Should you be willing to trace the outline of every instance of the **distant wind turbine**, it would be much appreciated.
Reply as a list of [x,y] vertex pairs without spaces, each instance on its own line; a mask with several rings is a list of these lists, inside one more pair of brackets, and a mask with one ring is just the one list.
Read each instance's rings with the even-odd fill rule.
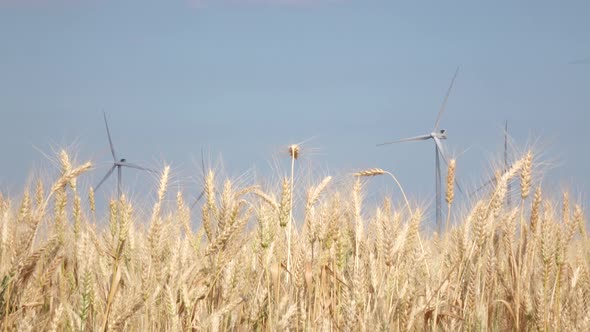
[[[439,124],[455,80],[458,74],[459,68],[457,67],[446,94],[440,109],[435,123],[434,128],[430,134],[412,137],[400,140],[378,144],[377,146],[382,146],[396,143],[427,140],[432,139],[435,144],[435,174],[436,196],[436,223],[439,234],[441,230],[442,220],[442,213],[441,209],[442,205],[442,194],[441,196],[442,181],[440,161],[441,156],[445,163],[448,163],[441,141],[447,139],[446,129],[439,129]],[[462,190],[457,181],[456,181],[459,191],[462,192]]]
[[102,184],[110,177],[115,169],[116,167],[118,174],[118,179],[117,183],[118,197],[120,199],[121,195],[122,168],[125,167],[133,168],[154,173],[156,171],[131,163],[127,162],[126,159],[117,159],[115,151],[111,137],[107,120],[106,113],[103,112],[103,115],[109,143],[110,148],[114,162],[112,167],[110,169],[97,185],[94,191],[97,191]]
[[578,64],[590,64],[590,57],[586,58],[585,58],[574,60],[569,62],[569,64],[577,65]]
[[[506,121],[504,131],[504,151],[503,155],[504,159],[503,161],[504,167],[502,171],[504,173],[509,169],[508,148],[508,121]],[[478,192],[492,184],[495,184],[497,180],[496,176],[492,176],[489,180],[475,190],[472,194],[474,194]],[[509,208],[511,205],[511,184],[508,180],[507,187],[506,203]]]
[[[203,148],[201,148],[201,162],[202,170],[203,182],[205,182],[206,176],[205,170],[204,155]],[[192,209],[201,199],[204,196],[205,192],[205,191],[204,188],[191,206]]]

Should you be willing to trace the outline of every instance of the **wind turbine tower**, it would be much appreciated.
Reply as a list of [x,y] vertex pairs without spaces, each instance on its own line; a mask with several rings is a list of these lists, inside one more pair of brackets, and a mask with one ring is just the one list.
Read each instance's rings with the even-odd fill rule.
[[115,169],[117,169],[117,189],[118,197],[120,200],[121,194],[122,170],[123,167],[133,168],[154,173],[156,171],[131,163],[127,162],[125,158],[117,159],[108,124],[106,116],[106,113],[103,113],[104,120],[110,147],[111,152],[113,159],[113,164],[109,171],[106,174],[97,185],[94,190],[97,191],[102,184],[111,176]]
[[[440,163],[441,157],[446,164],[449,164],[443,147],[442,140],[447,140],[447,135],[446,130],[439,128],[442,115],[444,113],[448,99],[456,78],[458,74],[459,68],[457,68],[451,81],[435,122],[433,130],[429,134],[412,137],[390,142],[378,144],[377,146],[382,146],[396,143],[429,140],[434,140],[435,158],[435,176],[436,198],[436,223],[438,232],[440,233],[442,225],[442,175]],[[456,180],[457,187],[461,193],[463,191]]]

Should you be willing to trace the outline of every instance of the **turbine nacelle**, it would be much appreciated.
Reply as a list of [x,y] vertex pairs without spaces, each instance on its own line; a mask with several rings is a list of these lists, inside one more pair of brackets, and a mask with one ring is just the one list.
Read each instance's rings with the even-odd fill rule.
[[95,191],[110,177],[113,172],[117,169],[117,187],[118,197],[121,198],[121,188],[122,168],[125,167],[133,168],[154,173],[155,171],[140,166],[135,164],[129,163],[124,158],[117,160],[115,151],[111,137],[106,116],[106,113],[103,113],[104,120],[108,138],[109,142],[109,145],[114,162],[111,168],[96,186]]
[[441,129],[436,132],[432,132],[431,135],[432,138],[437,138],[442,140],[447,138],[446,130],[442,129]]
[[[439,159],[442,158],[445,163],[448,164],[445,152],[443,148],[442,141],[447,139],[446,129],[439,129],[439,124],[455,80],[457,76],[459,68],[458,67],[451,81],[436,119],[433,130],[429,134],[417,136],[395,141],[378,144],[377,146],[381,146],[395,143],[419,141],[433,140],[435,144],[435,167],[436,175],[435,179],[436,189],[436,220],[438,229],[440,234],[442,220],[442,216],[441,209],[442,205],[441,182],[441,172]],[[456,178],[455,177],[455,182],[460,192],[463,192]]]

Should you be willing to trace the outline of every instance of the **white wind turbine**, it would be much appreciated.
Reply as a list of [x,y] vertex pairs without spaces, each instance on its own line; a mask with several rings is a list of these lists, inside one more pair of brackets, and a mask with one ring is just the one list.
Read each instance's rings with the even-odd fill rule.
[[94,191],[97,191],[102,184],[112,175],[113,171],[117,168],[118,174],[117,188],[118,192],[118,199],[121,195],[122,168],[125,167],[133,168],[154,173],[156,171],[131,163],[127,162],[126,159],[117,159],[114,147],[112,141],[107,120],[106,113],[103,113],[109,144],[113,159],[113,165],[110,169],[97,185]]
[[[440,234],[442,222],[442,194],[441,196],[442,181],[440,161],[441,156],[445,163],[448,163],[448,161],[441,141],[447,139],[446,129],[439,129],[439,124],[455,80],[458,74],[459,68],[457,68],[452,79],[440,109],[435,123],[434,128],[430,134],[417,136],[395,141],[378,144],[377,146],[382,146],[396,143],[418,141],[428,140],[432,139],[435,144],[435,175],[436,197],[436,223],[439,234]],[[459,191],[462,192],[462,190],[457,181],[456,181]]]
[[569,62],[569,64],[575,65],[584,64],[590,64],[590,56],[589,58],[585,58],[574,60]]
[[[508,121],[505,121],[504,136],[504,140],[503,163],[504,165],[501,173],[507,172],[510,166],[508,152]],[[471,193],[475,194],[492,184],[496,184],[497,180],[497,176],[493,176]],[[511,181],[508,181],[507,186],[506,203],[509,208],[511,205]]]

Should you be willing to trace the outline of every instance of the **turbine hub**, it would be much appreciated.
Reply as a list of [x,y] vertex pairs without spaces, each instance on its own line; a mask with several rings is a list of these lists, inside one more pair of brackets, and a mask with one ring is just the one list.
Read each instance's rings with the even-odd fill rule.
[[447,137],[446,130],[442,129],[438,131],[431,134],[432,136],[437,138],[440,139],[447,139]]

